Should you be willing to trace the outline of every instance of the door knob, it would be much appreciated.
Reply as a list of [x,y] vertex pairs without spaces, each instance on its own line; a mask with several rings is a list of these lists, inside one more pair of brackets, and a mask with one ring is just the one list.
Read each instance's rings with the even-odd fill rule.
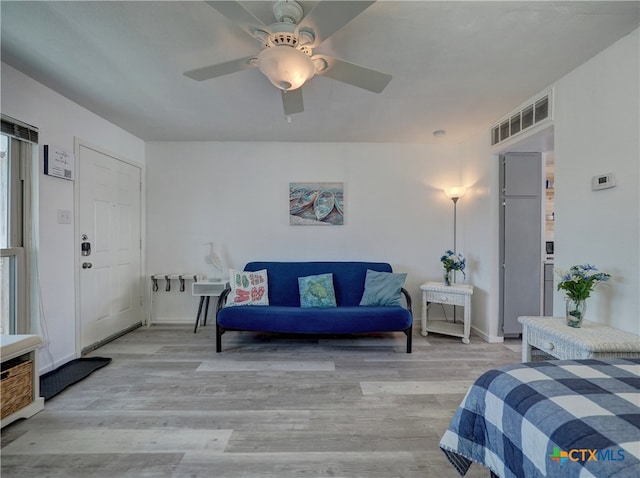
[[92,267],[92,263],[87,262],[83,262],[85,263],[82,263],[82,268],[84,269],[88,269]]

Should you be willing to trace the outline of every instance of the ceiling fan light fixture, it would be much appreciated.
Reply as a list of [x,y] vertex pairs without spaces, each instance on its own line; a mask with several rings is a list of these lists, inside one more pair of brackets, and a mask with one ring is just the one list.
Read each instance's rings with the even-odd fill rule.
[[293,47],[282,45],[280,46],[275,46],[262,50],[258,56],[258,68],[269,80],[274,86],[284,91],[294,90],[300,87],[315,74],[316,69],[314,63],[308,55]]

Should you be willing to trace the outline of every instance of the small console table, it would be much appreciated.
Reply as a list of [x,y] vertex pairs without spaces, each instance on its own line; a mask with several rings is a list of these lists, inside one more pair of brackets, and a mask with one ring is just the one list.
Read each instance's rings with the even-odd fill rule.
[[[431,332],[461,337],[464,344],[469,344],[471,316],[471,296],[473,293],[473,286],[466,284],[454,284],[450,286],[446,286],[443,282],[427,282],[420,286],[422,293],[422,326],[421,335],[426,336]],[[444,320],[429,320],[429,309],[432,303],[445,304],[464,307],[464,318],[462,323],[451,322]]]
[[602,324],[585,320],[580,328],[574,328],[566,325],[566,319],[562,317],[534,316],[522,316],[517,319],[523,325],[522,352],[522,362],[532,361],[532,349],[535,348],[557,359],[564,360],[599,358],[631,358],[640,357],[640,336]]
[[192,287],[192,296],[200,296],[200,301],[194,329],[194,333],[196,334],[204,304],[204,313],[203,326],[206,326],[207,317],[210,300],[212,296],[218,297],[224,290],[227,284],[221,280],[204,280],[206,281],[193,282]]

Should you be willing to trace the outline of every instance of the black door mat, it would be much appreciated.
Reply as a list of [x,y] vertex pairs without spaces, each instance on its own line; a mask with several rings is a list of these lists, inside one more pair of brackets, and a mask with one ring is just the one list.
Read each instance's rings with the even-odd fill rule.
[[44,397],[45,401],[50,399],[70,386],[80,381],[88,376],[95,371],[107,365],[111,362],[112,358],[94,357],[76,359],[69,362],[52,371],[48,372],[40,377],[40,396]]

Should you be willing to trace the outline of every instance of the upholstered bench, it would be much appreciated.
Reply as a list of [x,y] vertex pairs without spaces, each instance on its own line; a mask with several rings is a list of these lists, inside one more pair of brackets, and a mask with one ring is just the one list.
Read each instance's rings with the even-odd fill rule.
[[42,339],[36,335],[1,335],[0,340],[0,356],[2,364],[2,375],[0,389],[0,395],[2,399],[1,428],[21,418],[28,418],[42,410],[44,406],[44,400],[39,394],[39,376],[37,362],[37,348],[42,344]]

